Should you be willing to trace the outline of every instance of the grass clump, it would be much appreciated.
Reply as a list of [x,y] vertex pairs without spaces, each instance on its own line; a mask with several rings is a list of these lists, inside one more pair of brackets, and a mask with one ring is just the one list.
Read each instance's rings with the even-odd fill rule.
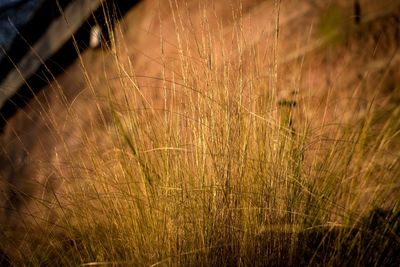
[[[399,252],[398,211],[399,207],[394,188],[398,186],[399,158],[398,152],[389,153],[391,147],[398,147],[398,124],[394,123],[398,117],[398,108],[375,121],[375,103],[371,101],[369,110],[363,111],[357,122],[324,124],[325,115],[306,120],[301,114],[313,106],[313,101],[301,96],[302,92],[292,94],[291,99],[278,98],[279,84],[277,79],[261,78],[256,70],[265,67],[276,72],[276,66],[262,65],[255,51],[245,54],[238,21],[238,33],[233,37],[238,46],[231,50],[217,49],[212,44],[224,41],[213,36],[207,26],[202,33],[203,42],[197,44],[196,55],[185,41],[185,30],[176,17],[179,63],[174,71],[163,65],[161,78],[157,76],[163,104],[155,105],[144,95],[136,77],[126,77],[129,72],[116,63],[121,75],[122,95],[116,95],[110,86],[105,104],[109,109],[107,125],[97,132],[95,141],[88,140],[78,156],[74,155],[70,160],[75,167],[67,171],[59,169],[58,174],[64,178],[63,193],[56,196],[60,204],[54,209],[56,226],[46,228],[37,248],[19,257],[22,263],[92,266],[117,265],[152,266],[222,266],[313,265],[334,266],[346,264],[376,266],[383,264],[389,265],[398,263],[395,252]],[[243,61],[245,57],[254,58],[249,62]],[[330,112],[327,104],[326,113]],[[318,129],[311,126],[318,124]]]

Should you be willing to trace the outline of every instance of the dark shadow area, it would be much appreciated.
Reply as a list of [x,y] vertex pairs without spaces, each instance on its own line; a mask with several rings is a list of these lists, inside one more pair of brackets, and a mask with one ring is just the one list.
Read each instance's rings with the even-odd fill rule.
[[12,266],[8,257],[1,251],[0,252],[0,267],[10,267]]
[[[109,41],[109,34],[108,30],[130,10],[138,1],[126,1],[120,0],[118,1],[107,1],[97,10],[93,14],[79,29],[70,40],[65,43],[60,50],[52,56],[28,79],[26,84],[19,89],[11,98],[6,101],[0,111],[0,132],[2,132],[9,119],[15,114],[17,110],[24,107],[33,97],[36,94],[55,77],[66,70],[76,59],[79,53],[88,48],[91,27],[96,24],[102,25],[104,42],[106,47]],[[46,1],[46,3],[38,12],[30,23],[21,30],[21,35],[31,44],[35,43],[45,31],[48,26],[54,18],[58,17],[60,13],[55,1]],[[8,54],[12,61],[18,62],[31,47],[20,36],[13,44]],[[8,59],[4,59],[0,65],[1,80],[13,69],[13,63]],[[64,7],[69,1],[65,0],[60,2]],[[52,10],[49,14],[45,13],[50,9]],[[111,23],[106,27],[107,20]],[[104,16],[110,16],[109,20]]]
[[296,255],[298,266],[396,266],[400,266],[400,212],[391,210],[375,209],[362,219],[352,229],[340,228],[313,230],[301,233],[298,237]]
[[[210,266],[237,266],[240,261],[245,266],[328,266],[400,266],[400,212],[395,212],[391,210],[375,209],[362,219],[352,228],[335,227],[331,228],[314,228],[298,233],[275,230],[258,236],[247,246],[231,244],[221,243],[221,246],[213,248],[208,255]],[[245,250],[244,257],[238,252]],[[198,265],[204,264],[200,261]]]
[[[12,43],[9,50],[7,51],[7,55],[2,58],[0,62],[0,81],[1,83],[6,76],[6,74],[14,68],[14,64],[19,62],[25,54],[29,51],[31,46],[38,40],[47,29],[50,24],[54,19],[58,18],[61,14],[58,6],[56,1],[45,1],[34,14],[34,16],[30,19],[28,23],[23,26],[19,31],[19,34],[15,38]],[[59,6],[64,9],[68,3],[72,1],[69,0],[58,0]]]

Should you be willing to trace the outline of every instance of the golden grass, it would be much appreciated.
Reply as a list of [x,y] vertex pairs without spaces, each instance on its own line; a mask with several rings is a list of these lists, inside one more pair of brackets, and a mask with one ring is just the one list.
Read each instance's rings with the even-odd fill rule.
[[[398,225],[391,223],[391,216],[398,216],[399,203],[394,192],[398,188],[399,168],[399,106],[386,107],[384,113],[374,100],[369,101],[367,109],[360,111],[358,118],[349,122],[335,121],[324,123],[330,112],[330,94],[323,100],[325,112],[316,114],[311,120],[302,115],[315,107],[314,100],[295,93],[284,99],[279,96],[278,60],[272,60],[272,65],[261,65],[259,54],[241,50],[240,17],[237,22],[237,53],[216,49],[212,45],[218,41],[205,26],[197,57],[185,42],[178,14],[174,14],[179,51],[179,69],[171,74],[167,66],[163,66],[159,84],[163,102],[162,107],[154,107],[142,92],[135,77],[126,77],[132,71],[123,67],[116,56],[116,68],[121,73],[122,95],[116,95],[110,85],[107,100],[99,105],[109,106],[109,119],[104,121],[105,125],[90,127],[96,138],[88,137],[79,154],[70,154],[70,169],[54,167],[63,181],[63,192],[56,195],[57,203],[51,209],[57,219],[43,229],[38,238],[31,234],[26,237],[28,243],[37,238],[36,246],[17,255],[17,263],[31,265],[104,266],[217,266],[313,265],[336,266],[340,264],[364,265],[373,264],[393,264],[392,246],[399,246]],[[368,216],[376,208],[390,209],[375,228]],[[272,78],[260,78],[253,70],[267,67],[273,72]],[[375,240],[372,246],[365,245],[366,240]],[[355,112],[350,104],[346,112]],[[392,257],[382,259],[384,252]],[[354,87],[355,100],[359,91]],[[245,56],[254,60],[242,60]]]

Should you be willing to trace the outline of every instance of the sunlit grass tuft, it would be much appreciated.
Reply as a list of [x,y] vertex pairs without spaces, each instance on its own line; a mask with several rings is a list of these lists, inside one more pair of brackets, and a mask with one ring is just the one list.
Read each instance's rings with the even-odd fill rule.
[[[88,139],[79,156],[71,156],[71,166],[77,166],[67,171],[60,169],[58,174],[64,178],[63,193],[57,196],[60,204],[55,211],[57,219],[55,226],[45,230],[37,249],[20,257],[34,265],[49,264],[92,266],[121,265],[144,266],[219,266],[318,265],[331,266],[346,265],[392,264],[395,257],[382,258],[384,253],[392,253],[391,247],[399,245],[397,218],[399,214],[399,204],[393,193],[398,186],[399,166],[399,152],[390,152],[391,146],[398,148],[399,132],[399,108],[388,109],[383,117],[371,99],[369,108],[357,120],[347,124],[336,122],[328,125],[320,123],[320,129],[311,128],[315,123],[301,116],[301,112],[314,106],[312,102],[293,93],[292,99],[280,99],[269,87],[277,85],[249,70],[262,67],[255,53],[250,55],[255,60],[244,65],[240,44],[244,43],[238,33],[238,50],[236,54],[216,49],[211,45],[217,41],[205,26],[196,61],[184,40],[184,32],[177,31],[179,54],[179,70],[171,74],[164,65],[162,77],[158,77],[163,101],[162,107],[156,107],[143,95],[135,77],[126,77],[132,72],[115,63],[120,71],[124,94],[116,96],[110,87],[108,99],[100,104],[109,106],[109,120],[97,130],[95,141]],[[322,115],[311,120],[324,121]],[[181,25],[176,17],[177,29]]]

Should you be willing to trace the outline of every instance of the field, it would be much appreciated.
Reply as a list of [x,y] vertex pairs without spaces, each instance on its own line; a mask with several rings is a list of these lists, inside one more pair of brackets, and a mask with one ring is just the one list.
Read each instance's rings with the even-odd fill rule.
[[230,1],[144,1],[135,6],[114,29],[110,47],[82,52],[74,64],[35,97],[30,104],[13,117],[2,135],[0,161],[13,163],[0,165],[3,197],[1,223],[4,229],[0,246],[5,256],[2,263],[18,266],[347,266],[396,266],[400,264],[399,186],[400,166],[400,51],[399,5],[390,1],[361,1],[362,14],[348,1]]

